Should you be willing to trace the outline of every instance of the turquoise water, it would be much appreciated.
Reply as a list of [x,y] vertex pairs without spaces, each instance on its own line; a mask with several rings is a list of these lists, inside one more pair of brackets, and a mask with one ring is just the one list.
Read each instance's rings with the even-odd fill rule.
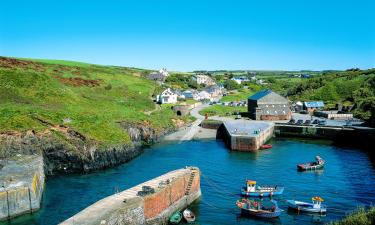
[[[195,141],[180,143],[158,144],[148,149],[140,156],[128,163],[115,168],[84,175],[73,175],[48,178],[42,204],[42,208],[39,212],[12,220],[9,224],[41,224],[45,225],[56,224],[68,218],[98,200],[114,193],[118,190],[123,190],[172,170],[189,165],[197,166],[202,170],[201,188],[203,197],[190,208],[197,214],[198,224],[323,224],[331,220],[342,218],[347,213],[362,205],[369,205],[375,203],[375,170],[366,153],[355,149],[347,149],[334,147],[328,143],[296,140],[277,139],[273,141],[273,149],[255,153],[233,152],[227,150],[221,141]],[[280,218],[271,220],[263,220],[241,217],[234,201],[241,197],[238,194],[246,178],[257,180],[259,184],[281,184],[286,187],[283,195],[274,199],[278,200],[279,206],[285,210]],[[322,196],[329,208],[326,216],[322,216],[303,214],[298,215],[288,211],[285,203],[286,199],[296,199],[309,202],[312,196]],[[322,156],[327,162],[325,169],[318,172],[297,172],[296,164],[314,159],[316,155]],[[265,198],[265,202],[270,200]]]

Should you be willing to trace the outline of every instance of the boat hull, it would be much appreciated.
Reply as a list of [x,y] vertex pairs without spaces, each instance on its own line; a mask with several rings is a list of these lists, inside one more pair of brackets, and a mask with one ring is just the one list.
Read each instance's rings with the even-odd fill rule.
[[304,212],[317,213],[326,213],[326,209],[325,205],[321,205],[321,207],[319,208],[313,208],[313,204],[304,202],[300,202],[292,200],[287,200],[288,207],[295,210]]
[[269,212],[260,210],[255,210],[241,209],[241,214],[247,216],[251,216],[261,218],[275,218],[280,216],[282,211],[282,210],[279,209],[273,212]]
[[241,193],[243,196],[256,197],[270,197],[283,194],[284,188],[285,187],[280,187],[272,191],[260,191],[248,192],[243,189],[242,189]]

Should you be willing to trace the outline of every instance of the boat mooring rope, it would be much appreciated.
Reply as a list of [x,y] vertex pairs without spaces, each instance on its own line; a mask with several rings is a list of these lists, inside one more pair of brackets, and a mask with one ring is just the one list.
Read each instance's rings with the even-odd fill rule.
[[[239,194],[237,193],[232,193],[224,190],[217,185],[216,185],[214,181],[213,181],[209,178],[201,173],[202,177],[205,178],[205,179],[209,185],[215,189],[218,193],[223,194],[229,195],[231,196],[238,197]],[[231,197],[227,197],[225,198],[232,199]],[[224,197],[223,195],[222,197]]]

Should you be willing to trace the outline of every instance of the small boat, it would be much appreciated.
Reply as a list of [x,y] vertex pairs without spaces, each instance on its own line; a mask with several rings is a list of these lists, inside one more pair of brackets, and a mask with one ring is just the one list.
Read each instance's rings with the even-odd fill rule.
[[188,223],[190,223],[194,222],[196,218],[194,213],[190,210],[189,209],[185,209],[183,212],[183,216]]
[[272,145],[270,144],[264,144],[260,146],[260,149],[264,150],[262,149],[268,149],[272,148]]
[[320,156],[316,156],[316,161],[314,162],[306,163],[302,164],[298,164],[297,166],[298,170],[313,170],[320,169],[324,167],[325,162]]
[[303,202],[299,201],[291,200],[287,200],[288,207],[296,210],[301,211],[313,213],[326,213],[327,207],[324,205],[320,203],[324,201],[323,200],[321,197],[313,197],[312,199],[312,203]]
[[265,197],[269,196],[280,195],[283,193],[284,189],[284,187],[279,185],[273,186],[258,186],[256,185],[256,181],[251,180],[247,180],[246,185],[247,186],[243,188],[241,192],[241,194],[245,196],[258,197]]
[[282,209],[278,208],[277,202],[273,200],[270,201],[274,204],[273,205],[272,207],[266,207],[261,205],[261,202],[252,201],[247,199],[241,199],[243,200],[238,200],[236,203],[237,207],[241,209],[241,214],[249,216],[251,216],[263,218],[273,218],[278,217],[281,215]]
[[170,224],[178,224],[180,223],[182,219],[182,215],[181,212],[178,211],[176,212],[171,216],[169,220]]

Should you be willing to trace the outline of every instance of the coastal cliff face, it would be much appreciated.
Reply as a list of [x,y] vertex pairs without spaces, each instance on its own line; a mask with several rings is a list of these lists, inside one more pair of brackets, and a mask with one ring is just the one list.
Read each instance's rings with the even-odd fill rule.
[[3,158],[8,158],[18,154],[23,155],[38,155],[43,156],[44,164],[44,168],[46,175],[51,175],[61,173],[74,173],[89,172],[95,170],[102,169],[115,166],[128,161],[132,159],[141,153],[143,145],[151,144],[158,141],[159,137],[171,131],[171,130],[158,131],[150,127],[147,127],[140,124],[121,123],[121,125],[130,136],[131,143],[105,145],[99,144],[81,134],[66,127],[59,127],[59,129],[49,130],[48,132],[36,133],[32,132],[20,133],[9,133],[0,135],[0,151]]

